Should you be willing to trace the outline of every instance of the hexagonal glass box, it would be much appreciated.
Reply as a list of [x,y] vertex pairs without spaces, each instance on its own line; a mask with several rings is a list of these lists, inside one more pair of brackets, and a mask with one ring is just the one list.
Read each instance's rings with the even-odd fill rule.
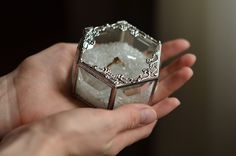
[[82,101],[92,106],[107,109],[112,109],[120,106],[124,104],[135,103],[150,103],[157,86],[159,74],[161,47],[160,41],[157,41],[151,37],[125,21],[118,21],[117,23],[104,25],[105,26],[89,27],[85,28],[84,34],[79,44],[73,68],[73,93]]

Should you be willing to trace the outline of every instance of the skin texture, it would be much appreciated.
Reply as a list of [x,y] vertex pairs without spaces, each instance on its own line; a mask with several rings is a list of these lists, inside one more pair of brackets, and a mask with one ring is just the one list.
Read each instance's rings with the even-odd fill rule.
[[[139,140],[148,136],[151,132],[158,119],[166,115],[176,108],[180,103],[177,98],[170,98],[169,96],[183,85],[192,77],[193,73],[191,66],[195,63],[196,57],[192,54],[185,54],[177,58],[168,65],[162,68],[160,76],[160,82],[151,107],[144,104],[133,104],[122,107],[112,111],[89,108],[78,100],[71,97],[71,71],[77,44],[71,44],[59,43],[37,54],[27,58],[20,64],[16,70],[0,79],[0,86],[7,86],[5,91],[0,92],[1,98],[0,105],[12,106],[5,112],[7,118],[4,123],[9,126],[0,125],[1,132],[6,133],[14,129],[5,139],[1,150],[3,154],[15,154],[13,152],[25,151],[24,155],[30,155],[33,150],[35,155],[115,155],[125,147]],[[189,42],[183,39],[179,39],[167,42],[163,46],[163,50],[161,60],[163,62],[182,53],[190,46]],[[28,142],[33,142],[30,146],[26,146]],[[9,98],[4,98],[6,94]],[[36,147],[40,149],[36,151]],[[1,113],[5,110],[0,110]]]

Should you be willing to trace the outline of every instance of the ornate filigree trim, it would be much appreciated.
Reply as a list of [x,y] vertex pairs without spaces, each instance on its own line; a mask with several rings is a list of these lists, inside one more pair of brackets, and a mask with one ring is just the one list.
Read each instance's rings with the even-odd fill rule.
[[152,57],[153,58],[147,58],[146,61],[147,65],[148,63],[148,68],[145,68],[140,71],[142,71],[138,77],[134,78],[128,78],[121,74],[115,74],[117,75],[112,74],[112,72],[109,68],[105,67],[92,66],[88,64],[81,59],[80,61],[93,68],[98,72],[102,74],[106,78],[113,82],[115,86],[120,86],[134,83],[144,81],[150,79],[157,79],[159,76],[160,59],[161,51],[161,43],[156,41],[156,40],[138,29],[132,25],[125,21],[118,21],[117,23],[104,25],[104,26],[93,27],[89,27],[85,29],[85,33],[82,44],[82,49],[79,51],[83,53],[82,54],[87,50],[93,48],[94,44],[96,43],[95,38],[108,29],[119,29],[122,31],[128,31],[132,36],[150,40],[156,44],[156,48]]

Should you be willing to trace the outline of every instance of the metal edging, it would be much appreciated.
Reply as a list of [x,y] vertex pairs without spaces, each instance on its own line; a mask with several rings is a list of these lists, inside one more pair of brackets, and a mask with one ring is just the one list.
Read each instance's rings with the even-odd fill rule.
[[117,92],[117,88],[115,87],[113,87],[111,91],[108,105],[107,109],[112,110],[114,107],[115,100]]
[[154,82],[152,90],[148,103],[148,105],[152,105],[151,104],[153,100],[154,94],[156,90],[156,89],[158,86],[157,87],[158,81],[158,79]]

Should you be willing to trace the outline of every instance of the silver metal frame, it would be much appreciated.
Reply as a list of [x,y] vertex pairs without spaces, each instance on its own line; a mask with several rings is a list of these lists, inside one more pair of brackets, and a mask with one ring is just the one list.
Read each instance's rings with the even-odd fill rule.
[[[107,109],[113,109],[117,90],[119,88],[130,86],[136,84],[143,83],[149,81],[155,81],[152,91],[150,96],[149,103],[152,101],[153,95],[156,89],[156,86],[158,82],[159,74],[160,62],[161,48],[161,42],[156,40],[125,21],[118,21],[117,23],[111,24],[107,24],[103,26],[93,27],[89,27],[85,28],[84,36],[81,40],[77,49],[76,59],[75,60],[73,70],[73,92],[76,93],[76,86],[78,75],[78,69],[79,67],[83,69],[89,73],[109,86],[111,90],[108,107]],[[150,40],[151,41],[156,44],[156,48],[153,53],[152,58],[147,58],[146,63],[148,64],[148,68],[142,69],[140,75],[135,78],[124,77],[126,76],[119,74],[114,75],[110,69],[106,67],[93,66],[83,61],[82,56],[85,51],[92,48],[96,43],[95,37],[98,37],[102,33],[109,29],[119,29],[122,31],[128,31],[132,36]]]

